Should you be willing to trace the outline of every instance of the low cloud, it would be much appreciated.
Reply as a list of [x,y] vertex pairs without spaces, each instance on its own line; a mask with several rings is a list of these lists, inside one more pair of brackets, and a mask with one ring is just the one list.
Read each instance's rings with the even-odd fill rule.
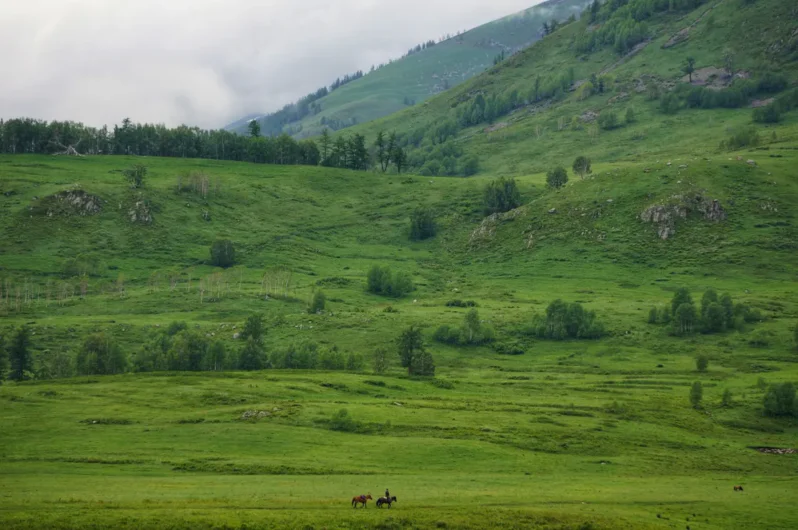
[[93,125],[118,123],[126,117],[139,121],[219,127],[248,112],[271,111],[343,75],[397,57],[419,42],[472,27],[539,3],[539,0],[461,0],[454,5],[448,0],[410,0],[389,3],[376,0],[306,0],[302,3],[286,0],[7,0],[0,18],[0,47],[3,51],[3,74],[0,78],[0,118],[28,116],[43,119],[71,119]]

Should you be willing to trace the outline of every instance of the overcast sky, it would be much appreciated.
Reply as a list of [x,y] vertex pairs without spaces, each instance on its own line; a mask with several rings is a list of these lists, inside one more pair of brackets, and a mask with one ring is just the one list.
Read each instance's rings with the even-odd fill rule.
[[91,125],[114,124],[128,116],[135,121],[220,127],[247,113],[273,110],[345,74],[397,57],[418,42],[471,27],[537,4],[542,0],[211,0],[0,0],[0,118],[23,117],[81,121]]

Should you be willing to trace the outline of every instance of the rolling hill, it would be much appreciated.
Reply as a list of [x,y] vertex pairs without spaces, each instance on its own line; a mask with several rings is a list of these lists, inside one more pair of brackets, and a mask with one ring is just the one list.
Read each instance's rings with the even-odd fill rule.
[[[528,9],[488,23],[441,42],[409,54],[334,90],[319,99],[305,99],[298,104],[291,104],[280,112],[258,117],[264,133],[275,135],[286,132],[300,139],[320,134],[323,129],[337,130],[354,124],[367,122],[421,102],[482,72],[491,66],[498,55],[510,55],[536,42],[542,35],[543,23],[553,19],[564,20],[573,14],[578,14],[589,0],[550,0]],[[246,133],[247,124],[256,114],[251,115],[226,126],[228,130]]]
[[[53,528],[358,528],[362,529],[529,528],[548,530],[798,528],[798,510],[789,492],[797,490],[798,410],[789,390],[798,380],[798,228],[798,121],[795,97],[795,6],[774,0],[673,3],[675,11],[656,11],[657,2],[611,2],[593,19],[570,23],[530,48],[429,101],[338,135],[396,131],[416,170],[432,175],[160,157],[0,155],[0,351],[16,349],[25,328],[33,361],[23,379],[0,384],[0,526],[13,530]],[[518,199],[494,214],[486,210],[485,196],[501,175],[515,179]],[[413,281],[412,293],[371,292],[376,265]],[[391,509],[352,509],[351,497],[385,490],[399,498]],[[416,338],[430,356],[421,376],[399,354]],[[446,177],[441,169],[478,155],[481,171],[468,178]],[[229,241],[236,251],[232,267],[212,265],[215,241]],[[413,241],[411,219],[432,216],[435,236]],[[122,172],[141,163],[148,168],[142,187],[131,189]],[[559,189],[547,185],[548,170],[563,165],[571,179]],[[592,158],[591,172],[577,177],[571,165],[578,154]],[[554,319],[562,303],[569,303],[563,322]],[[260,337],[250,319],[263,315]],[[311,309],[324,293],[324,310]]]
[[[364,134],[370,143],[380,131],[397,132],[410,153],[409,165],[424,174],[461,174],[462,157],[478,156],[482,170],[490,174],[512,176],[545,171],[556,165],[568,166],[577,155],[585,155],[596,161],[630,161],[653,164],[675,150],[685,157],[721,152],[720,142],[754,126],[762,137],[772,138],[772,124],[752,123],[752,107],[766,104],[780,95],[787,98],[798,77],[798,35],[795,24],[796,8],[792,2],[727,0],[715,2],[686,2],[684,9],[631,15],[631,9],[650,4],[642,1],[603,4],[601,17],[591,23],[588,16],[565,27],[481,75],[412,108],[338,134]],[[684,69],[688,56],[694,60],[695,80],[690,83]],[[795,124],[796,112],[783,112],[778,124]],[[598,34],[604,43],[589,43]]]

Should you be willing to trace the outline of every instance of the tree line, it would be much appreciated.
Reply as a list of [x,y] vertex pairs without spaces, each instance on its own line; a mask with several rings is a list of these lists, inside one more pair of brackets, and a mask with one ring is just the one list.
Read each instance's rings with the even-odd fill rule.
[[365,171],[375,165],[384,172],[391,166],[401,173],[406,167],[406,154],[395,134],[387,136],[382,132],[373,146],[367,145],[365,137],[357,134],[332,138],[326,128],[318,142],[311,140],[297,140],[286,134],[273,137],[263,135],[258,120],[249,123],[249,137],[222,130],[207,130],[184,126],[169,129],[163,125],[137,124],[126,118],[120,126],[95,128],[74,122],[45,121],[24,118],[0,121],[0,153],[19,154],[60,154],[68,146],[73,146],[79,153],[95,155],[127,155],[196,158],[288,165],[319,165]]

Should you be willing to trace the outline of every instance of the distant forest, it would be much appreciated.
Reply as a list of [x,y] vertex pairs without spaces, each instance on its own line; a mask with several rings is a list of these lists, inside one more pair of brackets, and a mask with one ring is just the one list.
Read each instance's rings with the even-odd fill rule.
[[[288,165],[320,165],[366,171],[375,164],[375,157],[382,159],[382,148],[369,149],[364,136],[357,134],[331,139],[325,130],[318,145],[312,140],[296,140],[285,133],[275,137],[263,136],[255,122],[251,122],[250,135],[246,136],[223,130],[208,130],[182,125],[171,129],[161,124],[137,124],[126,118],[120,126],[96,128],[69,121],[45,121],[25,118],[0,121],[0,153],[8,154],[95,155],[119,155],[197,158]],[[404,166],[404,151],[393,138],[390,148],[391,162],[398,160],[397,169],[400,173]]]

